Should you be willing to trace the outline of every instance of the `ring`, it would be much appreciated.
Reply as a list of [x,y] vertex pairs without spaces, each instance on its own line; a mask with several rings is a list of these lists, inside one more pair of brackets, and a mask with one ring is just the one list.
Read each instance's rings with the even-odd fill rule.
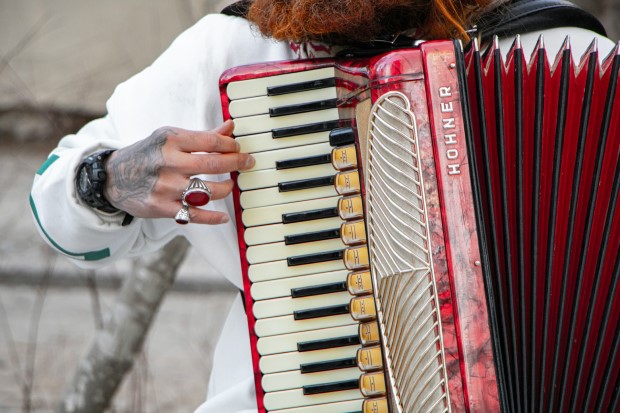
[[189,182],[188,186],[183,192],[182,196],[182,200],[188,205],[196,207],[206,205],[210,201],[212,194],[210,189],[203,180],[196,178],[192,178]]
[[189,207],[186,203],[183,203],[183,207],[179,210],[175,216],[175,220],[178,224],[185,225],[189,223],[190,222]]

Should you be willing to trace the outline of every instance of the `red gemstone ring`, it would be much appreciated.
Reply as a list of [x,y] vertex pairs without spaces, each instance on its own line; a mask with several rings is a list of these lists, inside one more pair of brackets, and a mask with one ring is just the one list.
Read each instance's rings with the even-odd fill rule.
[[210,200],[212,195],[210,189],[203,180],[196,178],[191,178],[187,187],[183,192],[182,196],[182,200],[188,205],[196,207],[206,205]]

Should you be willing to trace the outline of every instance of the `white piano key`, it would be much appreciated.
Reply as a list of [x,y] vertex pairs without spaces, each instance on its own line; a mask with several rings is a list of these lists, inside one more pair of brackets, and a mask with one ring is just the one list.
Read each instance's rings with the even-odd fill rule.
[[279,192],[277,187],[247,191],[241,193],[240,198],[240,204],[243,209],[256,208],[267,206],[303,201],[314,199],[330,197],[337,195],[336,189],[332,186],[325,186],[321,187],[307,189],[287,192]]
[[351,336],[357,336],[359,333],[359,324],[356,323],[347,325],[317,330],[306,331],[281,335],[264,337],[257,340],[257,349],[260,355],[264,356],[266,355],[298,351],[297,343]]
[[339,282],[346,282],[348,271],[343,271],[337,271],[283,279],[278,280],[253,283],[251,290],[251,295],[254,301],[271,299],[281,297],[288,297],[291,293],[291,289],[307,287],[328,284]]
[[273,261],[283,260],[290,257],[344,249],[346,246],[341,239],[326,240],[292,245],[285,245],[284,242],[249,247],[246,252],[247,259],[250,264],[254,264]]
[[253,314],[258,319],[288,315],[292,314],[296,311],[317,308],[348,304],[352,297],[347,291],[335,293],[325,294],[316,296],[299,298],[285,297],[255,302],[253,306]]
[[253,265],[249,266],[248,275],[249,279],[254,282],[273,280],[311,274],[345,269],[343,260],[336,260],[310,264],[297,266],[289,267],[286,260],[271,262]]
[[258,337],[262,337],[313,330],[348,325],[353,324],[357,324],[350,315],[340,315],[304,320],[295,320],[292,315],[257,320],[255,326],[255,331]]
[[335,121],[339,119],[339,113],[337,108],[332,109],[326,109],[312,112],[297,114],[275,117],[271,117],[268,115],[258,115],[240,118],[236,118],[234,122],[235,123],[234,136],[241,136],[269,132],[275,129],[301,126],[320,122]]
[[257,96],[267,95],[267,87],[280,86],[316,80],[331,78],[335,77],[335,67],[328,67],[311,70],[264,77],[231,82],[227,86],[227,95],[230,100],[240,99]]
[[253,154],[262,152],[313,144],[329,142],[329,131],[319,132],[274,139],[271,132],[236,137],[236,141],[240,144],[240,152],[249,153]]
[[262,188],[275,187],[280,183],[335,175],[338,171],[334,169],[331,164],[320,164],[311,166],[296,168],[281,170],[271,169],[248,172],[243,172],[239,174],[237,181],[239,188],[244,191]]
[[358,379],[362,373],[357,367],[315,373],[303,374],[298,370],[264,375],[261,382],[262,388],[267,392],[272,392],[300,388],[304,386],[350,380]]
[[275,96],[259,96],[250,98],[235,100],[231,101],[229,105],[229,114],[234,118],[251,116],[261,114],[268,114],[270,109],[279,107],[295,105],[328,100],[337,98],[337,88],[333,87],[329,87]]
[[305,201],[255,208],[245,209],[242,214],[242,218],[243,224],[247,227],[277,223],[281,223],[283,214],[303,212],[317,209],[332,208],[337,208],[339,196],[319,199],[313,199]]
[[[331,403],[358,399],[364,397],[358,389],[354,390],[340,391],[307,396],[303,395],[303,391],[300,387],[299,389],[289,390],[277,392],[270,392],[265,394],[264,401],[265,408],[270,411],[281,409],[289,409],[295,407],[310,406],[327,403]],[[316,413],[316,407],[314,407]]]
[[341,225],[344,221],[338,217],[293,223],[289,224],[277,224],[248,228],[244,231],[244,238],[247,245],[253,245],[270,243],[275,242],[283,242],[286,236],[301,234],[333,229],[339,229]]
[[331,155],[332,146],[327,142],[310,145],[300,147],[296,147],[273,150],[253,154],[255,161],[254,168],[244,171],[244,173],[266,169],[276,169],[276,161],[281,161],[308,157],[320,155]]
[[357,350],[362,346],[350,346],[321,350],[305,352],[295,352],[270,355],[261,357],[259,361],[259,368],[262,373],[265,374],[296,370],[299,370],[302,364],[307,364],[351,358],[357,357]]
[[330,403],[322,405],[319,407],[311,405],[312,406],[301,407],[279,410],[271,410],[270,413],[316,413],[318,408],[320,408],[321,413],[332,413],[355,412],[361,412],[364,400],[365,399],[356,399],[358,400],[353,400],[334,403]]

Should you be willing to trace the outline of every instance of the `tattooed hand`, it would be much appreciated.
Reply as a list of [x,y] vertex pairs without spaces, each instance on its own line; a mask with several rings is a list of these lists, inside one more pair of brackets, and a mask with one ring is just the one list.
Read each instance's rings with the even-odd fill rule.
[[[191,131],[175,128],[166,127],[158,129],[149,137],[132,145],[114,152],[106,162],[107,179],[104,194],[112,205],[136,217],[151,218],[173,218],[181,207],[180,199],[183,190],[187,186],[190,176],[201,174],[218,174],[251,168],[254,164],[254,159],[248,154],[239,153],[239,145],[231,136],[234,126],[233,121],[228,121],[213,131]],[[229,217],[223,212],[208,211],[196,208],[190,208],[191,223],[220,224],[228,221]],[[233,183],[230,179],[222,182],[208,182],[214,200],[226,197],[232,191]],[[194,152],[209,152],[199,154]]]

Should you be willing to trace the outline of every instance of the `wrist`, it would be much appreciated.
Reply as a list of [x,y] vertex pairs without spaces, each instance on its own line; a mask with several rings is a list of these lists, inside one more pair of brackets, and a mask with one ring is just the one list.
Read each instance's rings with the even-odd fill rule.
[[120,210],[115,207],[109,202],[104,193],[107,179],[107,173],[105,167],[105,162],[108,156],[112,154],[115,150],[103,150],[90,155],[85,158],[78,167],[76,175],[76,190],[79,197],[83,202],[92,208],[108,213],[115,213]]
[[115,185],[114,172],[112,167],[113,163],[113,158],[117,156],[117,152],[115,151],[107,155],[103,160],[103,165],[106,176],[102,191],[103,191],[103,196],[108,202],[114,206],[118,200],[115,196]]

